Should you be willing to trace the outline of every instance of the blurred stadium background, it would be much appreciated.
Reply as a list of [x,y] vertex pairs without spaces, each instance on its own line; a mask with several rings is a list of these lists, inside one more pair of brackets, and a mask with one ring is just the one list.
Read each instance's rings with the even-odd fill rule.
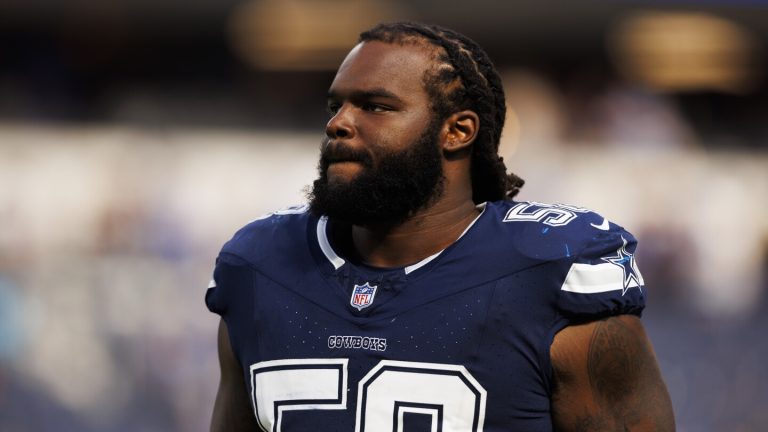
[[302,189],[314,179],[318,144],[325,124],[325,92],[335,69],[360,31],[379,21],[410,19],[439,23],[466,33],[487,49],[504,75],[510,110],[501,150],[509,167],[527,180],[521,199],[579,204],[595,209],[632,230],[641,240],[638,260],[648,285],[649,307],[644,317],[671,392],[680,431],[768,431],[768,315],[765,310],[768,286],[768,2],[756,0],[667,1],[577,0],[539,1],[227,0],[4,0],[0,5],[0,430],[7,432],[50,431],[206,431],[218,377],[215,343],[216,317],[205,310],[203,296],[217,251],[238,227],[266,211],[304,200]]

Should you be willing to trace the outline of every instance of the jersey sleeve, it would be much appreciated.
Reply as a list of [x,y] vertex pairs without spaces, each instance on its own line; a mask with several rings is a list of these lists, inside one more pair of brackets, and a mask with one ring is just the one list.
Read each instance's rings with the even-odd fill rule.
[[252,274],[245,262],[238,257],[225,254],[221,254],[217,259],[212,278],[205,295],[205,301],[206,305],[210,311],[224,317],[231,315],[238,310],[236,309],[248,300],[242,297],[250,292],[249,288],[252,283]]
[[597,232],[577,255],[568,259],[569,268],[558,293],[558,306],[561,313],[571,321],[583,321],[621,314],[632,314],[640,316],[645,305],[645,291],[643,278],[638,268],[635,258],[637,241],[630,233],[614,225],[611,229]]
[[251,315],[248,308],[252,306],[253,297],[254,273],[255,269],[274,266],[271,262],[276,250],[290,250],[296,246],[296,238],[304,239],[307,205],[289,207],[259,217],[238,230],[229,241],[224,244],[216,260],[213,276],[205,295],[206,305],[210,311],[232,320],[247,320]]

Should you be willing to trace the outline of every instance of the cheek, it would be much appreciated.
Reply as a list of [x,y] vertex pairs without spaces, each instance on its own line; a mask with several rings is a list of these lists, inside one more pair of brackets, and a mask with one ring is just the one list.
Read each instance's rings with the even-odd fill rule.
[[360,128],[360,133],[361,137],[369,149],[374,160],[382,153],[400,152],[404,151],[416,143],[423,133],[428,127],[430,123],[428,119],[424,120],[418,118],[414,119],[404,119],[397,121],[392,121],[382,122],[376,125],[371,125],[368,127]]

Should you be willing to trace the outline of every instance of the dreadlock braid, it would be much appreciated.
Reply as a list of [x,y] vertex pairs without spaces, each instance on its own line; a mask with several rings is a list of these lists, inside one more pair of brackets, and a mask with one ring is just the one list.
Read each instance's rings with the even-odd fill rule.
[[442,121],[452,113],[466,109],[474,111],[480,117],[480,129],[473,145],[471,171],[474,203],[514,198],[524,184],[523,180],[514,174],[508,174],[503,159],[497,154],[506,113],[505,98],[500,77],[489,57],[479,45],[467,37],[454,31],[434,25],[408,22],[387,24],[381,24],[361,34],[358,42],[375,41],[403,44],[429,44],[437,48],[435,68],[427,72],[425,86],[437,116]]

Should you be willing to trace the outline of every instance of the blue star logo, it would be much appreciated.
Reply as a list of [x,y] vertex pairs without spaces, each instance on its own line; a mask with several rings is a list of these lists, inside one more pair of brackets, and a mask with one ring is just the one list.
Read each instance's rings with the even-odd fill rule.
[[641,287],[644,283],[641,275],[635,261],[634,254],[630,253],[626,250],[627,240],[622,236],[621,238],[623,242],[622,246],[616,251],[616,255],[602,258],[601,259],[606,262],[621,268],[623,273],[623,285],[622,296],[627,292],[629,288],[636,287],[642,291]]

